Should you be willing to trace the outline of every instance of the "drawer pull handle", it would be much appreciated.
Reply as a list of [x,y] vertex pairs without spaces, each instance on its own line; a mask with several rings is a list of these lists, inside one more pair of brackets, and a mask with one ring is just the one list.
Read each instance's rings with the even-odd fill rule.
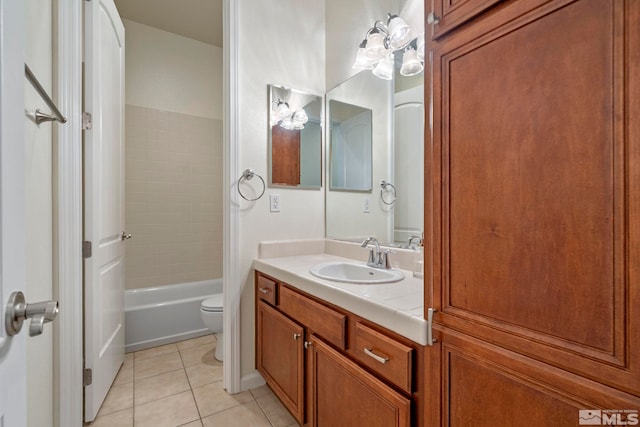
[[383,364],[385,364],[388,360],[389,362],[389,358],[383,357],[376,354],[372,351],[372,348],[364,348],[364,353],[377,361]]
[[268,288],[259,288],[259,291],[264,294],[268,294],[271,290]]
[[296,340],[301,337],[301,334],[295,333],[293,333],[293,337],[295,341]]

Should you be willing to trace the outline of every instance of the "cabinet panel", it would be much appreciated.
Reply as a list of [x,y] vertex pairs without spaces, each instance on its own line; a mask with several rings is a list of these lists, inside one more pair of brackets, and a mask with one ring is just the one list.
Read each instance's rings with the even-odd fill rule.
[[637,411],[640,407],[640,399],[537,361],[511,352],[445,328],[438,333],[442,343],[438,343],[438,351],[430,355],[441,360],[431,364],[438,374],[433,376],[435,384],[442,384],[442,410],[441,419],[434,413],[428,413],[427,425],[470,426],[476,427],[502,425],[536,426],[551,425],[560,427],[579,425],[580,410],[618,410]]
[[285,287],[281,286],[279,292],[279,308],[285,313],[295,319],[308,328],[319,335],[332,344],[341,349],[345,349],[346,345],[346,316],[307,297]]
[[275,393],[298,421],[302,424],[304,417],[304,332],[303,328],[264,302],[258,302],[257,309],[257,339],[256,358],[257,368]]
[[434,38],[438,38],[488,9],[503,0],[435,0],[433,12],[439,21],[435,26],[434,31]]
[[410,401],[374,377],[316,337],[312,336],[310,359],[311,385],[310,407],[311,425],[322,427],[345,426],[391,427],[410,427]]
[[635,105],[625,93],[638,82],[638,56],[628,46],[638,46],[638,1],[550,1],[522,16],[519,11],[539,2],[525,0],[501,5],[501,15],[471,23],[468,30],[434,45],[433,221],[434,227],[433,269],[434,296],[441,309],[437,317],[438,322],[611,385],[619,386],[630,392],[640,393],[639,336],[640,322],[631,310],[640,303],[639,283],[631,268],[639,262],[638,251],[629,251],[628,243],[637,241],[638,218],[629,216],[639,197],[637,184],[631,181],[640,164],[637,150],[627,150],[628,137],[638,132],[639,121],[627,114]]

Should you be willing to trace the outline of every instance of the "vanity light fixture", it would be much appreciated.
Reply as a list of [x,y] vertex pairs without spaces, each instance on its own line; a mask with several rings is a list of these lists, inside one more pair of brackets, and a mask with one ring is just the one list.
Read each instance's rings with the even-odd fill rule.
[[272,127],[278,125],[287,130],[299,130],[304,128],[304,124],[308,122],[308,117],[304,109],[301,108],[292,112],[288,103],[279,99],[274,102],[274,107],[272,110],[271,119],[270,123]]
[[[387,24],[380,20],[375,21],[374,25],[367,31],[364,40],[360,43],[352,69],[363,70],[372,70],[373,74],[380,78],[387,80],[392,80],[395,60],[394,53],[410,46],[414,46],[406,67],[403,59],[403,68],[407,74],[400,72],[404,76],[410,76],[418,74],[423,70],[424,54],[424,32],[418,40],[414,34],[414,30],[398,15],[388,14]],[[417,56],[415,46],[418,50]]]

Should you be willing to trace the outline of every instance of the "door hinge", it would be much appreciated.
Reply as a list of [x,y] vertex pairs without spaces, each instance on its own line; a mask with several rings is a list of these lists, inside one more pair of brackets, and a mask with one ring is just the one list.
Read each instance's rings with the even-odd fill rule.
[[427,315],[427,346],[431,346],[438,341],[437,340],[433,338],[433,316],[434,314],[437,310],[433,308],[428,308]]
[[92,255],[92,242],[90,241],[83,241],[82,248],[82,255],[84,259],[90,258]]
[[84,387],[88,386],[92,384],[92,369],[87,369],[89,368],[83,370],[83,385]]
[[82,130],[88,130],[92,129],[92,114],[88,112],[83,112],[82,115]]

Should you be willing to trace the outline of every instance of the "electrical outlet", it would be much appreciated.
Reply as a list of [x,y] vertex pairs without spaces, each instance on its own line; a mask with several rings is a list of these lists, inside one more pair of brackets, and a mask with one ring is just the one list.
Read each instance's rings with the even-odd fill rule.
[[280,206],[281,208],[280,201],[280,195],[278,194],[270,194],[270,212],[280,212]]
[[363,201],[363,213],[370,213],[370,200],[369,198],[365,198]]

